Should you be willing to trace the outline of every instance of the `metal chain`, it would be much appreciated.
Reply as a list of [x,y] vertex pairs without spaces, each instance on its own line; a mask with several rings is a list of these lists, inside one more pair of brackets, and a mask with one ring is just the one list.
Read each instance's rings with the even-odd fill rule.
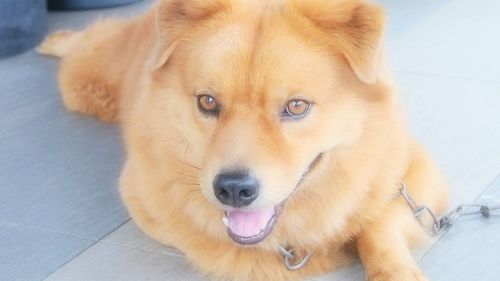
[[310,252],[301,259],[296,263],[292,265],[292,262],[296,257],[294,253],[296,251],[292,248],[293,249],[287,249],[280,245],[278,247],[279,251],[283,254],[284,260],[285,265],[287,269],[291,271],[295,271],[301,269],[307,262],[312,254],[312,252]]
[[455,209],[446,215],[441,218],[439,222],[441,231],[447,228],[452,225],[457,221],[459,217],[463,216],[476,215],[482,215],[482,217],[487,218],[496,215],[500,215],[500,206],[494,206],[475,204],[461,204]]
[[[427,214],[433,219],[432,231],[436,236],[451,226],[462,216],[477,215],[482,215],[485,219],[495,215],[500,215],[500,205],[496,206],[483,205],[479,204],[462,204],[444,216],[440,217],[437,216],[432,209],[424,205],[418,205],[408,191],[404,183],[402,183],[398,193],[392,198],[394,199],[400,196],[403,198],[420,224],[424,226],[421,218],[423,214]],[[295,256],[295,252],[294,248],[288,249],[280,245],[279,244],[278,249],[283,256],[286,268],[291,271],[295,271],[300,269],[305,266],[312,254],[312,252],[310,252],[300,259],[295,263],[292,262],[298,258]]]
[[431,209],[424,205],[417,205],[409,193],[404,183],[401,183],[401,187],[397,196],[402,196],[405,201],[412,211],[416,219],[423,225],[421,218],[422,215],[426,213],[430,215],[433,220],[432,229],[433,233],[437,235],[452,226],[461,216],[476,215],[481,215],[485,218],[488,218],[494,215],[500,215],[500,205],[496,206],[483,205],[479,204],[462,204],[450,212],[446,215],[439,218],[436,215]]

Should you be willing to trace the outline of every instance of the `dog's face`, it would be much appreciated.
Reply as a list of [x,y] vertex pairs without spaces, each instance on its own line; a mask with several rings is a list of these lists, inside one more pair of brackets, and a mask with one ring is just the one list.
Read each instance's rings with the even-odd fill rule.
[[[224,222],[232,239],[239,244],[253,244],[263,240],[270,234],[284,204],[299,189],[311,170],[321,163],[323,154],[340,145],[354,142],[362,131],[364,116],[363,84],[374,82],[381,32],[379,11],[371,6],[343,1],[334,5],[325,1],[304,6],[306,2],[250,4],[236,1],[175,1],[160,6],[159,29],[166,28],[165,35],[169,40],[163,38],[158,47],[158,53],[154,61],[158,76],[169,75],[170,102],[184,111],[179,116],[179,129],[185,142],[189,144],[194,161],[200,166],[199,187],[207,199],[224,211]],[[352,22],[369,24],[367,30],[357,30],[364,25],[351,26]],[[322,18],[324,7],[334,14]]]

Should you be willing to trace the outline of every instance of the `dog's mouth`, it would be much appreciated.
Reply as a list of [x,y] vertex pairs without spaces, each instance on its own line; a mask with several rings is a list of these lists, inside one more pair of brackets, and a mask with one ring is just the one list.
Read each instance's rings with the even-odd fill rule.
[[[229,237],[235,242],[241,245],[251,245],[256,244],[266,239],[272,232],[285,202],[282,203],[273,207],[269,207],[256,210],[248,210],[236,209],[224,211],[223,222],[226,227]],[[321,160],[323,154],[319,154],[309,166],[297,185],[294,192],[313,168],[314,169]]]
[[266,239],[271,234],[281,210],[281,205],[265,208],[257,210],[244,210],[236,209],[224,212],[223,221],[227,229],[229,237],[235,242],[242,245],[251,245],[256,244]]

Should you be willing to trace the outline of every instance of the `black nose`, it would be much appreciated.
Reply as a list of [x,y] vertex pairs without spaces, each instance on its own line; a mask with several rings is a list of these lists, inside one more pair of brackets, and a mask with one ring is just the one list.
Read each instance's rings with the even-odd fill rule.
[[238,207],[247,206],[253,202],[258,197],[259,187],[259,183],[256,178],[245,171],[232,171],[220,173],[216,176],[213,182],[214,193],[217,198],[222,204]]

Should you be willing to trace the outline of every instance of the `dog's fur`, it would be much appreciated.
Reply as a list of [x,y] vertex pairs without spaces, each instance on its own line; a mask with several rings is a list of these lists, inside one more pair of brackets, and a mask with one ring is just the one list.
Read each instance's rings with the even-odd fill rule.
[[[384,20],[382,8],[360,0],[171,0],[160,2],[144,15],[131,20],[110,19],[99,22],[81,32],[61,31],[49,36],[39,49],[41,53],[63,57],[59,78],[62,97],[67,108],[109,121],[119,120],[123,128],[127,151],[127,159],[121,178],[121,195],[135,222],[151,237],[181,250],[204,273],[219,280],[294,280],[325,273],[342,264],[353,248],[359,254],[369,280],[401,281],[426,280],[413,259],[409,247],[427,235],[401,198],[391,199],[403,181],[418,203],[427,205],[439,213],[446,209],[447,191],[445,182],[426,152],[406,131],[397,97],[381,55]],[[263,184],[261,193],[253,208],[278,204],[286,201],[274,231],[266,240],[256,245],[243,247],[230,240],[222,220],[223,209],[212,193],[212,179],[219,170],[232,165],[245,165],[258,174]],[[302,120],[283,122],[278,116],[288,98],[295,95],[313,100],[314,104],[309,115]],[[203,116],[197,109],[195,94],[205,88],[214,92],[224,107],[219,118]],[[299,255],[312,251],[312,257],[303,269],[294,272],[286,269],[277,245],[292,246]],[[303,173],[319,154],[321,158],[302,180]]]

